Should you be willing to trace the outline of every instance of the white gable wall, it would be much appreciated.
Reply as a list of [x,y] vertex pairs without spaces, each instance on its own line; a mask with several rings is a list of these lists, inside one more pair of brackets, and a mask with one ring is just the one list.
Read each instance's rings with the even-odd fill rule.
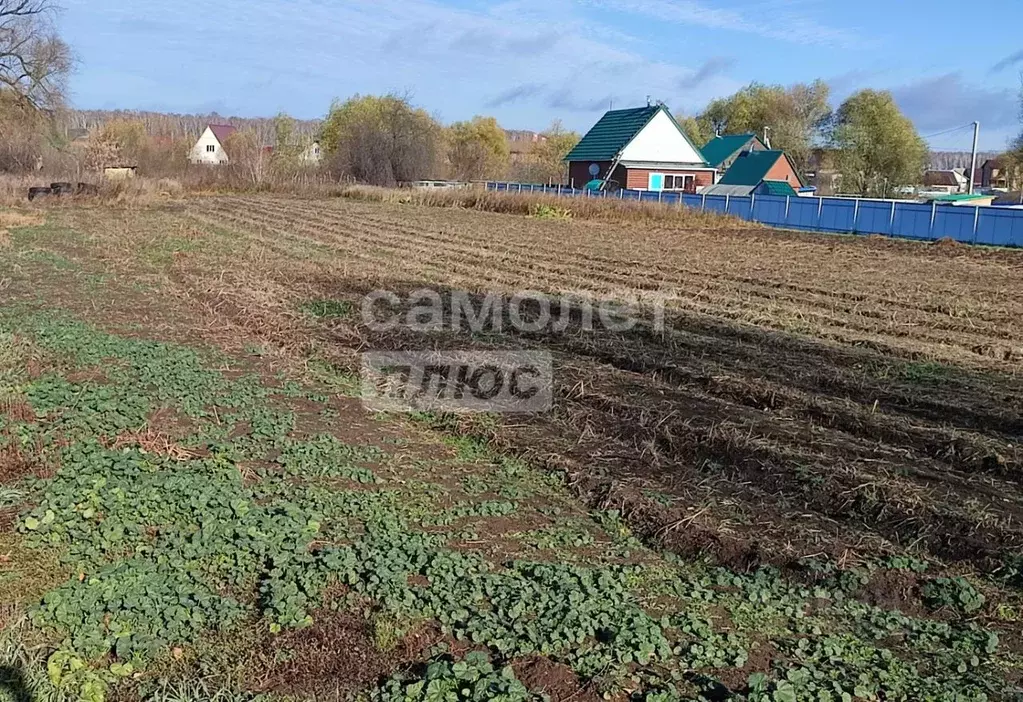
[[[223,146],[216,137],[211,129],[208,126],[193,148],[189,155],[189,159],[192,163],[213,165],[226,164],[229,162],[227,154],[224,150]],[[212,152],[207,148],[212,145],[214,148]]]
[[323,159],[322,147],[318,141],[313,141],[300,155],[300,161],[306,164],[313,165],[321,163]]
[[700,164],[704,161],[703,157],[687,140],[666,113],[661,109],[647,125],[624,149],[621,157],[621,161],[638,162]]

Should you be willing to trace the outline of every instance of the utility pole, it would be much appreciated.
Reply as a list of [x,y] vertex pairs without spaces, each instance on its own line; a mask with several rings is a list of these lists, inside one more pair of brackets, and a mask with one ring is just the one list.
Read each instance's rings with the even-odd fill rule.
[[974,121],[974,135],[972,153],[971,167],[969,177],[969,194],[973,195],[975,184],[975,175],[977,163],[977,159],[980,125],[979,121]]

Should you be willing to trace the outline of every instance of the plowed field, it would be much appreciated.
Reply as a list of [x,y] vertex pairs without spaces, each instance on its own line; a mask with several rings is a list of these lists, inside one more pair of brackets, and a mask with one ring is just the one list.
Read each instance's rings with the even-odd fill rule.
[[[748,228],[678,231],[578,222],[552,222],[482,213],[340,202],[228,198],[197,202],[191,210],[200,222],[228,228],[279,255],[277,273],[327,298],[357,299],[367,289],[530,290],[662,303],[668,308],[666,332],[533,334],[486,340],[453,333],[429,343],[540,348],[556,352],[556,416],[515,422],[500,432],[500,439],[551,462],[561,462],[605,491],[634,486],[658,499],[643,501],[657,525],[685,524],[666,535],[685,547],[714,550],[724,557],[778,562],[809,554],[908,549],[946,561],[967,561],[991,571],[1023,544],[1020,438],[1023,383],[1015,376],[1023,356],[1022,257],[1015,252],[774,232]],[[423,340],[401,332],[384,337],[363,333],[367,344],[408,349]],[[306,261],[288,270],[298,254]]]

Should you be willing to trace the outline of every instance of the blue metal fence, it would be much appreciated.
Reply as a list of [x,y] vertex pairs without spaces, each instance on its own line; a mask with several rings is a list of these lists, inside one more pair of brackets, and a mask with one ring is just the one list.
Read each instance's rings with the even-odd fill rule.
[[744,197],[695,195],[672,192],[625,190],[614,192],[594,192],[559,186],[494,182],[487,182],[486,189],[496,191],[549,193],[567,197],[595,197],[658,202],[730,214],[739,218],[788,229],[855,234],[874,234],[931,241],[949,237],[959,242],[1023,248],[1023,210],[992,207],[969,207],[881,200],[753,195]]

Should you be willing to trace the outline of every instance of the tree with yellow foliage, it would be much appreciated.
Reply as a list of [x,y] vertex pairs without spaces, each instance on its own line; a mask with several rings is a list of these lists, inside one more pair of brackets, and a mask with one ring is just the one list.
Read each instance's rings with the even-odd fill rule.
[[454,123],[447,129],[448,160],[453,179],[463,181],[504,178],[507,173],[510,155],[507,136],[494,117],[475,116],[472,120]]

